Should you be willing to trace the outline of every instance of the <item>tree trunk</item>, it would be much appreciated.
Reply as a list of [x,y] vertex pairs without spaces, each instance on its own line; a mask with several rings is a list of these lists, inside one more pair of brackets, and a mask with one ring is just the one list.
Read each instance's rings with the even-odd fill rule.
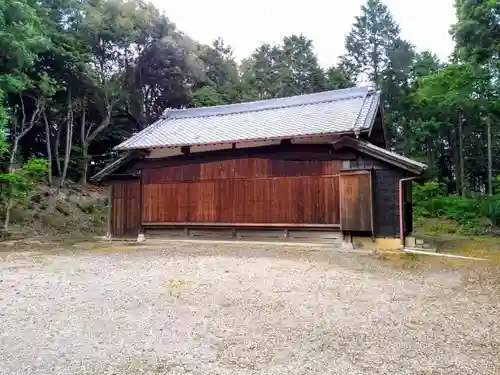
[[82,150],[81,175],[81,184],[87,184],[88,174],[89,159],[88,154],[88,145],[85,141],[83,144],[82,142]]
[[455,167],[454,173],[455,181],[455,190],[457,195],[460,195],[461,193],[460,177],[461,173],[460,167],[458,145],[457,147],[458,141],[458,129],[456,128],[451,131],[452,132],[448,131],[448,142],[450,146],[451,150],[451,155],[454,167]]
[[67,125],[66,130],[65,153],[63,167],[60,184],[60,188],[64,185],[67,174],[71,152],[72,145],[73,125],[73,112],[72,107],[71,90],[68,93],[68,102]]
[[460,184],[461,194],[462,196],[466,196],[467,188],[466,190],[465,181],[465,165],[463,147],[463,119],[461,115],[459,117],[458,131],[459,149],[459,153],[460,173]]
[[50,128],[46,113],[44,110],[43,115],[45,128],[47,157],[48,165],[48,182],[49,186],[52,186],[52,149],[50,132]]
[[82,152],[82,157],[80,165],[81,171],[81,184],[86,184],[87,181],[88,167],[89,162],[88,157],[88,144],[86,134],[87,133],[86,128],[86,115],[85,100],[84,102],[82,112],[81,122],[80,133]]
[[487,150],[488,156],[487,154],[488,162],[488,193],[490,196],[493,195],[493,191],[492,162],[492,144],[491,123],[491,119],[487,117]]
[[61,177],[62,173],[60,155],[60,139],[62,131],[62,127],[60,124],[57,128],[55,139],[54,149],[55,153],[55,158],[58,176]]
[[91,132],[85,130],[85,111],[82,116],[81,137],[82,150],[81,173],[82,171],[81,182],[83,184],[87,182],[88,174],[88,167],[91,160],[88,153],[88,149],[92,141],[94,141],[97,136],[108,127],[111,121],[112,112],[113,108],[113,104],[108,104],[106,107],[106,114],[99,125]]
[[89,145],[98,135],[108,127],[111,121],[112,113],[114,104],[107,104],[106,107],[106,114],[99,125],[86,137],[86,140]]

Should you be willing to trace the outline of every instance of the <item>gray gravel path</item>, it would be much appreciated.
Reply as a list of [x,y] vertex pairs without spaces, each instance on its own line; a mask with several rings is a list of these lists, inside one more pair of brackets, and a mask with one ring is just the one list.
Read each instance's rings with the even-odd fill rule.
[[166,245],[161,249],[114,252],[82,252],[55,254],[4,254],[0,264],[0,374],[204,374],[496,374],[500,374],[500,331],[499,298],[494,289],[466,281],[460,271],[415,273],[389,268],[369,256],[357,254],[311,252],[302,257],[284,254],[277,246],[263,245],[178,243]]

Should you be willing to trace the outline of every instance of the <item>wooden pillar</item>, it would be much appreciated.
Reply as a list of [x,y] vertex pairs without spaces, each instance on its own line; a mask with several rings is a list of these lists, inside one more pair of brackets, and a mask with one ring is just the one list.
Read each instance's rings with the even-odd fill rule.
[[138,236],[137,241],[142,243],[145,239],[144,233],[144,229],[142,225],[143,221],[144,202],[143,191],[143,178],[144,176],[142,168],[139,172],[140,173],[139,194],[139,201],[140,199],[139,208],[139,219],[138,232]]

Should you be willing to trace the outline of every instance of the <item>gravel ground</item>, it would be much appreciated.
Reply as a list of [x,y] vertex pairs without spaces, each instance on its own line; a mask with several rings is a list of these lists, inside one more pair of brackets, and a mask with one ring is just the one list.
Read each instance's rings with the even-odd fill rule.
[[419,272],[392,268],[371,256],[310,248],[302,252],[274,245],[173,243],[152,249],[139,249],[65,252],[61,253],[3,253],[0,262],[0,374],[267,374],[500,374],[500,332],[499,297],[495,289],[467,277],[463,271]]

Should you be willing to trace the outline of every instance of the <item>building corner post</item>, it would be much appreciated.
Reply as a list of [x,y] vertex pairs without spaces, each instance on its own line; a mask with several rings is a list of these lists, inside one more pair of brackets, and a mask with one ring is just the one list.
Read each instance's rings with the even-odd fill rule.
[[408,181],[412,181],[416,180],[421,177],[419,176],[415,176],[413,177],[409,177],[400,179],[399,182],[399,214],[400,234],[400,247],[403,251],[405,247],[404,219],[404,183]]
[[140,204],[139,222],[138,233],[137,242],[143,242],[145,241],[144,228],[142,224],[143,223],[144,199],[144,172],[142,168],[139,172],[140,174],[140,185],[139,190],[140,198],[139,196],[140,201],[139,206]]
[[346,232],[342,231],[342,235],[341,237],[342,239],[341,244],[341,248],[347,250],[354,249],[352,234],[350,232]]

